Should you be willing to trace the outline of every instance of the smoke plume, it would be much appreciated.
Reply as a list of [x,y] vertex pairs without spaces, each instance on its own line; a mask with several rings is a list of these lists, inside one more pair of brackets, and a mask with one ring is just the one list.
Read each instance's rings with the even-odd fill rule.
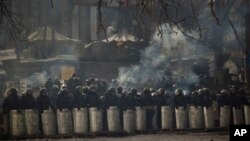
[[[174,59],[181,60],[185,60],[185,58],[190,58],[197,57],[197,54],[201,54],[205,51],[203,47],[182,34],[180,32],[176,34],[174,33],[169,34],[170,28],[166,26],[164,28],[164,34],[162,39],[156,33],[153,37],[151,45],[144,50],[141,54],[141,59],[138,65],[134,65],[129,67],[120,67],[118,77],[117,79],[118,83],[126,89],[132,88],[136,88],[141,89],[144,87],[159,87],[162,80],[168,81],[171,77],[177,76],[176,80],[177,79],[183,79],[183,82],[188,83],[195,83],[197,80],[197,76],[188,70],[185,70],[191,67],[181,63],[179,63],[174,61]],[[167,71],[171,71],[171,76],[167,76],[166,73]]]

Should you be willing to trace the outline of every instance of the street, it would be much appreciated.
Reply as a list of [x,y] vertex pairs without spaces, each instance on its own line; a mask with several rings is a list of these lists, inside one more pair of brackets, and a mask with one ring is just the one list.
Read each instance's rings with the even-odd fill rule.
[[34,139],[28,141],[56,141],[60,140],[71,141],[229,141],[229,136],[227,132],[221,132],[203,133],[170,133],[166,132],[168,133],[156,134],[144,134],[131,136],[123,137],[105,137],[87,138],[80,138],[62,139]]

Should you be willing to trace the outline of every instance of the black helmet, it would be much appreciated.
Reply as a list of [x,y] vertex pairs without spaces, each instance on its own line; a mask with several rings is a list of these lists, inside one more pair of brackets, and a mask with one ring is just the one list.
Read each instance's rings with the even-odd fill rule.
[[54,89],[59,89],[59,86],[55,84],[51,87]]
[[40,95],[47,95],[47,90],[43,88],[40,90]]
[[165,89],[161,88],[159,88],[158,91],[159,94],[162,95],[165,93]]
[[75,92],[79,92],[82,93],[83,89],[81,86],[77,86],[75,90]]
[[133,88],[130,90],[130,93],[137,94],[137,89]]
[[120,85],[117,89],[117,92],[122,93],[123,89]]
[[198,92],[196,91],[192,91],[192,95],[198,95]]
[[112,93],[115,93],[116,91],[117,90],[113,87],[110,87],[108,91]]
[[88,86],[84,86],[83,89],[83,93],[87,94],[89,91],[89,87]]
[[203,93],[203,89],[199,89],[197,93],[199,94],[197,95],[202,95]]
[[149,88],[144,88],[143,93],[146,94],[150,94],[151,92]]
[[225,89],[222,89],[220,93],[223,95],[227,95],[228,93],[229,92]]
[[151,96],[155,97],[159,95],[158,94],[157,92],[153,92],[152,94],[151,92]]
[[149,89],[151,93],[155,92],[156,90],[153,88],[151,88]]
[[17,89],[13,88],[10,88],[7,93],[10,93],[7,95],[17,95],[18,92]]
[[175,91],[175,95],[182,95],[183,93],[184,92],[180,89],[178,87]]
[[69,94],[69,90],[67,88],[63,88],[65,89],[62,89],[62,94]]
[[67,89],[68,88],[66,84],[62,84],[61,89]]
[[97,89],[95,85],[91,85],[90,88],[91,93],[92,92],[96,92],[96,88]]

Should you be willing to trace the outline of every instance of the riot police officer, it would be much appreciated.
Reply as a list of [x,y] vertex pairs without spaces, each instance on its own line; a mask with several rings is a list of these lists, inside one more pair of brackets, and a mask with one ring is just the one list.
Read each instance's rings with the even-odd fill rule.
[[18,95],[18,91],[14,88],[9,88],[11,89],[7,90],[7,96],[4,100],[3,105],[3,111],[5,114],[9,114],[10,110],[19,110],[21,107],[21,100],[19,96]]
[[116,92],[115,88],[110,88],[106,94],[105,93],[105,97],[104,104],[107,109],[109,106],[118,106],[119,98],[116,94]]
[[226,89],[222,89],[220,93],[220,94],[217,95],[217,103],[218,107],[225,106],[230,106],[230,98],[229,93]]
[[76,108],[82,108],[87,106],[86,94],[84,93],[83,92],[83,88],[81,86],[77,86],[75,92],[73,96],[74,98],[74,103],[73,107]]
[[52,108],[52,105],[46,89],[42,89],[41,88],[40,93],[36,100],[37,108],[39,112],[39,127],[41,132],[43,133],[42,122],[42,115],[41,115],[44,111],[45,110],[49,110],[47,109]]
[[73,105],[72,96],[70,94],[68,89],[67,88],[63,88],[65,89],[62,89],[59,93],[57,97],[57,101],[56,103],[57,109],[61,110],[64,109],[71,109]]
[[51,103],[53,107],[56,107],[56,102],[57,96],[60,90],[60,87],[57,85],[53,85],[51,91],[50,91],[46,89],[47,92],[50,99]]
[[204,106],[207,107],[207,108],[212,106],[213,100],[213,99],[208,88],[205,88],[203,89],[204,93],[203,91],[203,96]]
[[[19,114],[21,111],[21,99],[18,95],[17,96],[18,92],[15,88],[11,88],[6,91],[6,93],[7,97],[4,100],[2,108],[3,108],[3,113],[5,118],[4,119],[5,124],[7,124],[8,127],[10,125],[10,111],[13,110],[18,110]],[[7,129],[6,127],[5,129],[9,130]]]
[[234,86],[230,87],[229,90],[230,96],[229,94],[230,98],[230,100],[231,106],[237,108],[237,109],[241,107],[241,99],[239,93],[238,94]]
[[142,94],[141,101],[142,105],[146,108],[146,124],[147,129],[153,129],[153,124],[152,124],[154,113],[155,115],[153,108],[154,103],[153,100],[150,89],[146,88],[145,87]]
[[199,89],[198,92],[198,94],[196,100],[196,105],[194,106],[204,106],[204,102],[205,104],[204,99],[204,90],[203,89]]
[[183,94],[183,91],[180,89],[176,89],[174,98],[173,103],[175,108],[182,107],[186,108],[187,104],[187,102],[186,98]]
[[117,89],[117,94],[121,96],[123,93],[123,89],[120,85]]
[[193,106],[197,106],[197,100],[198,92],[197,91],[193,91],[189,97],[188,96],[188,101],[189,105]]
[[90,107],[96,107],[101,108],[102,105],[100,104],[102,104],[100,99],[97,94],[96,89],[97,88],[93,85],[91,85],[89,89],[89,91],[86,96],[89,108]]
[[33,96],[33,90],[32,89],[28,89],[25,94],[26,95],[22,96],[21,101],[22,109],[35,109],[36,106],[35,99]]
[[44,109],[45,110],[49,110],[47,109],[52,108],[52,105],[46,89],[42,89],[41,88],[40,93],[36,100],[37,106],[37,110],[38,108],[39,113],[42,113]]

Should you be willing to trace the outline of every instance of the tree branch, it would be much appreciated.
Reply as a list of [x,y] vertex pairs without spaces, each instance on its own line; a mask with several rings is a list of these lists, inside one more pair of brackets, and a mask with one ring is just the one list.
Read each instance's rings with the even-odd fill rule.
[[229,19],[228,18],[229,23],[233,30],[235,36],[237,40],[240,47],[244,49],[245,49],[245,47],[239,36],[239,35],[234,25],[233,26],[233,22]]
[[54,7],[53,0],[50,0],[51,6],[53,9]]

